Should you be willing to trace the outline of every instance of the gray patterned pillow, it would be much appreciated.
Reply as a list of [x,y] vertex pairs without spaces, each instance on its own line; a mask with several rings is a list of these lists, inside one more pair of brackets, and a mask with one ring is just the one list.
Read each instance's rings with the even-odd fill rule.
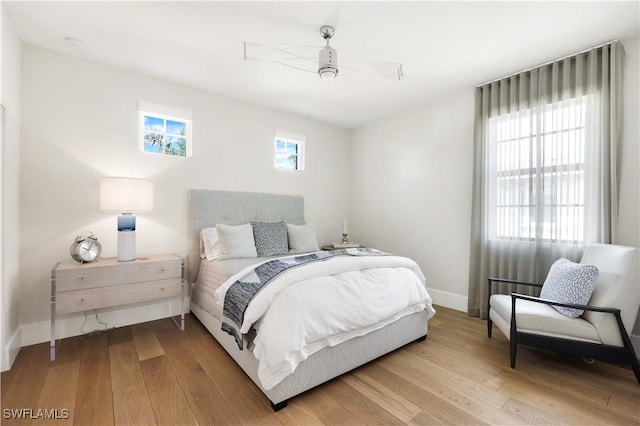
[[[587,305],[594,290],[598,277],[598,270],[597,266],[578,264],[562,257],[553,263],[543,285],[540,295],[541,298],[564,303]],[[562,307],[552,306],[562,314],[570,318],[577,318],[583,314],[584,310]]]
[[278,222],[251,222],[253,229],[256,249],[258,257],[273,256],[287,254],[289,249],[288,246],[288,242],[287,227],[284,221]]

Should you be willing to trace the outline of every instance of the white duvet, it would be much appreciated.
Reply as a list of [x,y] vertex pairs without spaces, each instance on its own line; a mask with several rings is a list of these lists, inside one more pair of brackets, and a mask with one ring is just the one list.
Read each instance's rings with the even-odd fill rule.
[[[241,333],[247,333],[252,326],[257,332],[253,352],[258,362],[258,376],[265,390],[271,389],[294,371],[299,363],[314,353],[328,346],[334,346],[354,337],[361,336],[385,326],[404,316],[426,309],[430,318],[435,312],[431,305],[431,299],[425,287],[425,278],[416,263],[411,259],[395,256],[338,256],[287,270],[262,289],[248,305],[241,328]],[[224,296],[228,288],[247,272],[249,268],[233,276],[217,289],[215,295],[220,304],[224,304]]]

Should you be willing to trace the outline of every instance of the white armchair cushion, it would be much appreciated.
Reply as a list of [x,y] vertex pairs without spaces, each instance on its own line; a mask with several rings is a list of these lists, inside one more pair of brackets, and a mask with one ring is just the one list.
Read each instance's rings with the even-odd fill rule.
[[[581,318],[569,318],[548,305],[525,300],[516,300],[516,317],[517,331],[522,332],[578,340],[595,343],[602,343],[597,330],[592,324]],[[490,313],[491,320],[498,326],[505,336],[510,337],[510,328],[512,301],[510,295],[496,295],[491,295],[490,304],[491,308]]]
[[[597,284],[590,301],[588,305],[603,307],[616,307],[621,305],[617,303],[618,294],[618,290],[624,282],[624,277],[616,274],[600,273]],[[585,311],[582,317],[594,325],[598,331],[601,339],[604,343],[615,346],[623,346],[623,342],[620,335],[618,323],[612,314],[590,311]]]
[[[585,305],[589,302],[598,278],[598,267],[591,265],[574,263],[567,259],[561,258],[554,262],[550,269],[541,291],[540,298],[554,301],[564,303]],[[584,310],[557,306],[551,306],[562,314],[570,318],[576,318],[583,314]]]
[[[589,305],[596,306],[617,308],[621,309],[621,318],[627,332],[631,334],[636,318],[640,301],[640,286],[638,282],[637,248],[605,244],[592,244],[587,248],[580,262],[597,266],[599,270],[599,277]],[[620,335],[618,324],[614,316],[610,314],[586,311],[582,317],[592,323],[599,331],[603,343],[615,346],[623,346],[623,341]]]

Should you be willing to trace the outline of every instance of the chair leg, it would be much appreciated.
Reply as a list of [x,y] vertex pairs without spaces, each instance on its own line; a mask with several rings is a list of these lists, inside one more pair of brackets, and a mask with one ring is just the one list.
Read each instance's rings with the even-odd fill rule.
[[634,372],[636,378],[639,384],[640,384],[640,364],[637,358],[635,358],[635,354],[633,354],[635,359],[634,360],[631,365]]
[[487,329],[488,337],[491,338],[492,336],[492,327],[493,323],[491,319],[489,318],[487,318]]
[[633,370],[637,380],[640,385],[640,363],[636,354],[633,344],[630,339],[629,335],[626,330],[623,324],[621,316],[620,311],[618,311],[614,314],[618,324],[620,334],[624,343],[624,347],[627,352],[628,350],[628,356],[630,360],[630,364]]
[[515,368],[516,355],[517,339],[517,326],[516,322],[517,317],[516,312],[516,298],[512,292],[511,296],[512,306],[511,312],[512,312],[510,324],[510,348],[511,368]]

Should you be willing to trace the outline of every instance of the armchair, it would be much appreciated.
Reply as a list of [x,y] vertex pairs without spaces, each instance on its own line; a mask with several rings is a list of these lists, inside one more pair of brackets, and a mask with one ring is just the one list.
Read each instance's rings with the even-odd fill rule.
[[[500,282],[539,287],[543,285],[498,278],[488,278],[488,307],[489,316],[487,324],[488,337],[491,337],[493,323],[510,341],[511,368],[515,368],[517,345],[525,345],[572,355],[597,359],[608,362],[631,366],[640,385],[640,365],[628,333],[633,328],[640,305],[640,287],[638,279],[637,248],[603,244],[592,244],[586,248],[580,263],[597,266],[599,274],[588,305],[563,303],[515,293],[508,295],[492,294],[493,285]],[[552,307],[557,306],[585,310],[578,318],[569,318]]]

